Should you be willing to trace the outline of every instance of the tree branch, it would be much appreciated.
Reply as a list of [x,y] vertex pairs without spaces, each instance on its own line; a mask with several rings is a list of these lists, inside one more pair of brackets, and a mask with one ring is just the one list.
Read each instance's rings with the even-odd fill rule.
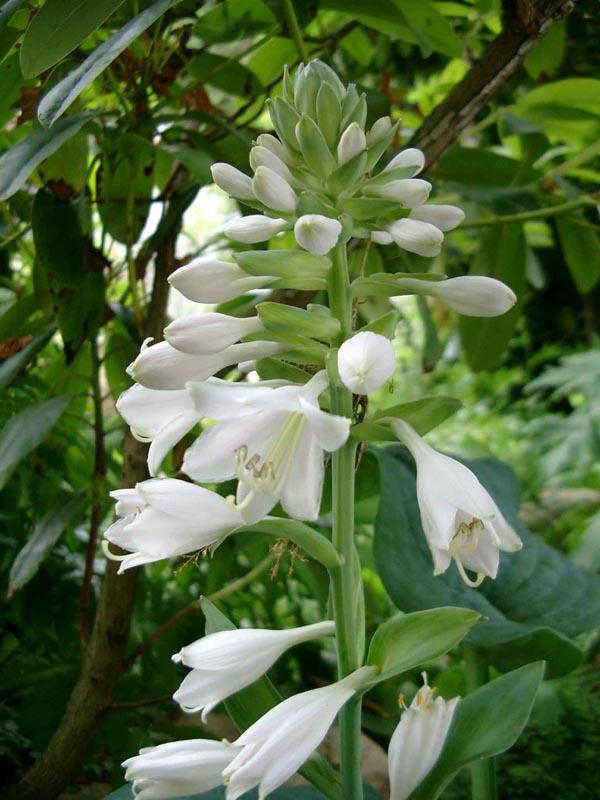
[[480,60],[474,64],[463,80],[455,86],[446,98],[426,119],[408,143],[406,147],[416,147],[424,151],[429,165],[436,162],[445,151],[451,147],[462,132],[471,125],[474,120],[501,88],[520,68],[526,56],[553,24],[566,17],[573,9],[577,0],[535,0],[531,3],[524,0],[510,0],[504,4],[504,30],[490,45]]

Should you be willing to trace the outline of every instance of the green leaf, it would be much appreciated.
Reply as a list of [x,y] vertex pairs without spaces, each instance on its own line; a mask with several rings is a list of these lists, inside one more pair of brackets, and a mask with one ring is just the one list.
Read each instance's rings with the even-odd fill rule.
[[20,61],[22,73],[25,78],[31,78],[50,68],[77,47],[90,35],[122,4],[124,0],[46,0],[43,6],[38,10],[25,34],[20,52]]
[[388,297],[401,296],[415,293],[414,289],[407,290],[402,287],[401,281],[405,278],[415,279],[434,282],[444,280],[447,276],[434,273],[374,273],[366,277],[360,277],[355,279],[352,283],[352,293],[354,297],[373,296],[381,296]]
[[502,281],[514,291],[517,297],[517,303],[510,311],[498,317],[481,318],[461,316],[459,324],[461,339],[469,365],[475,371],[496,369],[502,362],[503,355],[511,339],[522,310],[526,288],[526,248],[522,225],[513,223],[504,224],[493,226],[482,235],[472,270],[473,274],[487,275]]
[[551,26],[549,30],[537,43],[534,48],[525,58],[524,66],[530,76],[537,80],[541,78],[547,80],[548,76],[556,73],[564,59],[566,34],[566,23],[564,19]]
[[233,254],[236,262],[241,268],[252,275],[261,276],[265,275],[285,278],[299,276],[304,280],[316,278],[322,279],[326,276],[331,265],[330,259],[325,256],[319,256],[298,250],[268,250],[264,251],[250,250],[245,252]]
[[[299,335],[312,337],[324,341],[329,341],[340,332],[340,324],[324,306],[316,307],[312,310],[293,307],[289,305],[271,302],[258,303],[256,308],[259,319],[267,329],[274,330],[289,331]],[[317,308],[323,311],[313,310]]]
[[455,398],[448,396],[439,395],[434,397],[424,397],[417,400],[395,405],[391,407],[381,409],[372,416],[372,421],[381,421],[387,418],[401,418],[408,422],[419,434],[423,435],[443,422],[459,410],[463,405],[461,401]]
[[171,92],[174,97],[185,94],[196,86],[207,84],[230,94],[242,97],[255,96],[260,93],[262,86],[256,76],[242,64],[232,59],[212,53],[205,52],[189,60],[187,67],[193,82],[183,81],[181,86],[175,87]]
[[372,638],[366,664],[377,667],[380,671],[373,683],[375,683],[414,668],[427,661],[442,655],[459,643],[470,629],[474,625],[481,619],[480,615],[470,609],[451,607],[442,607],[437,609],[397,615],[379,626]]
[[5,0],[5,1],[0,9],[0,29],[4,28],[8,23],[15,12],[24,4],[25,0]]
[[39,446],[59,419],[72,399],[72,395],[62,395],[33,405],[26,408],[12,417],[0,432],[0,489],[5,486],[14,468],[22,459]]
[[486,658],[501,670],[510,669],[533,660],[546,659],[551,676],[565,674],[575,667],[581,658],[581,651],[570,638],[596,626],[600,613],[600,586],[596,577],[580,568],[527,530],[518,519],[519,483],[508,467],[492,459],[465,462],[492,496],[509,524],[517,531],[523,542],[523,549],[516,553],[502,553],[497,578],[486,581],[476,590],[465,585],[453,565],[442,575],[434,576],[432,559],[422,528],[416,495],[414,462],[404,447],[390,447],[372,450],[381,468],[381,497],[375,525],[374,555],[380,576],[392,600],[405,612],[450,605],[471,608],[488,618],[469,633],[467,641],[484,649]]
[[52,125],[90,83],[142,33],[160,17],[176,0],[160,0],[143,11],[98,47],[74,70],[51,89],[42,99],[38,107],[38,118],[43,125]]
[[536,694],[544,674],[544,662],[530,664],[501,677],[473,691],[458,703],[443,749],[433,768],[422,783],[411,794],[408,800],[436,800],[458,771],[472,762],[504,752],[516,741],[528,721]]
[[530,183],[541,177],[541,173],[531,167],[524,167],[522,161],[484,149],[461,147],[453,147],[440,160],[436,168],[436,176],[443,180],[469,186],[486,187],[508,187]]
[[87,501],[87,491],[79,491],[74,493],[68,498],[62,498],[59,504],[51,509],[41,518],[37,522],[30,538],[17,555],[10,570],[8,594],[9,598],[19,589],[26,585],[36,573],[42,563],[51,551],[57,541],[68,525],[84,511]]
[[28,319],[34,314],[38,307],[34,294],[29,294],[17,300],[13,303],[0,309],[0,342],[9,337],[19,336],[26,332],[24,326]]
[[28,177],[41,162],[57,150],[80,130],[94,115],[89,112],[69,116],[62,120],[50,129],[38,129],[22,139],[5,153],[0,159],[0,201],[7,199],[16,193],[25,183]]
[[45,346],[51,339],[55,331],[54,325],[53,327],[34,336],[29,343],[14,354],[0,363],[0,389],[5,388],[28,362],[32,360]]
[[260,0],[225,0],[216,6],[210,7],[203,13],[203,8],[198,11],[200,15],[194,27],[194,34],[200,37],[206,44],[212,44],[230,41],[238,42],[243,39],[254,35],[269,28],[275,28],[277,21],[268,7]]
[[585,294],[593,289],[600,277],[600,243],[597,232],[589,224],[582,215],[573,216],[565,215],[558,215],[555,220],[561,246],[566,263],[570,271],[578,291],[582,294]]

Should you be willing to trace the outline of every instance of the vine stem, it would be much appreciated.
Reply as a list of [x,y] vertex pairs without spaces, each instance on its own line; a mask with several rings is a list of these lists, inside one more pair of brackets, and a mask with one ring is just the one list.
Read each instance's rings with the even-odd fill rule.
[[[474,762],[470,767],[471,775],[471,794],[472,800],[497,800],[497,787],[495,763],[495,759],[491,757]],[[467,690],[470,692],[487,683],[489,679],[489,671],[488,664],[479,648],[471,645],[463,645],[463,653],[465,665],[465,675]]]
[[[333,543],[342,558],[341,566],[331,570],[331,595],[335,622],[339,679],[360,667],[363,659],[358,647],[363,638],[356,634],[362,624],[357,618],[357,610],[362,607],[358,595],[363,589],[356,577],[354,538],[354,480],[356,444],[351,440],[332,455]],[[328,289],[331,313],[340,321],[341,331],[332,351],[328,364],[332,413],[352,418],[352,393],[342,385],[337,368],[337,347],[352,334],[352,302],[348,274],[346,247],[344,243],[333,250]],[[361,714],[361,698],[352,698],[341,710],[339,720],[342,797],[363,800],[360,750]]]

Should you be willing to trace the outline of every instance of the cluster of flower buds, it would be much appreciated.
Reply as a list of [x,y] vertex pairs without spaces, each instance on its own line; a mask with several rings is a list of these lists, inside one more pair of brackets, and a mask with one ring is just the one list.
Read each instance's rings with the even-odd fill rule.
[[[342,558],[328,538],[301,523],[319,518],[326,455],[342,448],[351,434],[351,416],[331,413],[326,390],[342,388],[361,396],[379,389],[394,373],[393,325],[387,336],[368,328],[355,332],[331,311],[339,285],[331,277],[350,238],[397,245],[418,255],[435,256],[446,232],[460,223],[464,214],[453,206],[427,205],[431,184],[415,177],[425,166],[421,151],[404,149],[380,170],[377,166],[398,128],[385,116],[366,129],[366,99],[352,85],[346,88],[330,68],[316,60],[283,79],[283,95],[269,104],[276,135],[261,134],[250,152],[251,177],[226,164],[214,164],[212,177],[221,188],[258,212],[227,223],[223,231],[230,239],[255,245],[292,229],[299,249],[255,249],[234,253],[231,261],[206,255],[172,273],[171,286],[196,303],[220,304],[259,290],[286,288],[320,292],[319,302],[300,309],[250,294],[253,316],[238,317],[217,311],[175,320],[165,328],[163,343],[145,344],[128,371],[135,383],[116,404],[137,439],[149,442],[149,480],[113,493],[118,519],[105,534],[106,555],[122,562],[119,570],[212,547],[228,536],[256,526],[288,524],[283,535],[302,546],[328,568],[339,568]],[[151,747],[124,763],[140,799],[163,798],[194,793],[227,782],[227,800],[234,800],[256,785],[264,798],[299,768],[318,745],[344,702],[369,686],[375,667],[361,667],[334,684],[286,699],[262,717],[232,744],[199,740]],[[424,530],[439,574],[455,561],[464,580],[473,585],[496,574],[500,550],[516,550],[521,544],[486,491],[463,465],[433,451],[401,417],[384,421],[413,454],[418,467],[417,489]],[[192,669],[174,697],[185,710],[207,713],[222,700],[258,678],[288,646],[333,633],[332,622],[286,631],[240,631],[206,638],[184,648],[175,658]],[[430,274],[382,273],[343,279],[347,310],[354,298],[375,295],[429,294],[461,313],[488,317],[506,312],[516,300],[510,288],[485,276],[448,279]],[[159,476],[166,454],[199,423],[204,427],[185,452],[182,469],[187,479],[216,485],[236,478],[237,492],[229,498],[190,481]],[[441,748],[452,713],[422,697],[415,712],[406,711],[395,739],[407,737],[419,718]],[[238,377],[255,366],[262,381],[226,381],[214,375],[238,367]],[[268,516],[278,503],[291,519]],[[113,555],[109,544],[125,549],[127,555]],[[408,795],[394,789],[396,800]],[[465,569],[478,573],[473,581]]]

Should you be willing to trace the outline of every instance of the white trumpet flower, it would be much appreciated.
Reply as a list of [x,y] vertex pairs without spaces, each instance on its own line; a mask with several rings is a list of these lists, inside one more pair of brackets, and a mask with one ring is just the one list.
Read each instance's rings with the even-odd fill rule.
[[250,177],[228,163],[216,163],[211,166],[211,173],[215,184],[221,189],[232,197],[241,200],[256,200],[252,186],[252,181]]
[[203,739],[195,739],[170,742],[156,746],[143,748],[137,756],[133,756],[121,764],[126,769],[125,778],[133,782],[133,794],[137,800],[159,800],[204,792],[223,784],[222,772],[239,752],[240,748],[225,742]]
[[233,384],[216,380],[187,384],[198,411],[218,421],[207,429],[186,452],[183,467],[184,473],[201,482],[219,482],[238,477],[237,504],[249,523],[261,518],[280,500],[287,513],[294,518],[306,520],[316,519],[319,512],[324,474],[324,451],[333,452],[344,444],[349,434],[350,419],[330,414],[320,409],[317,398],[328,385],[326,373],[322,370],[303,386],[292,384],[276,387],[258,384],[231,388]]
[[148,454],[148,468],[151,476],[155,476],[164,458],[174,445],[187,434],[202,417],[197,411],[187,390],[164,391],[148,389],[140,384],[136,384],[119,396],[116,406],[120,414],[130,427],[133,436],[141,442],[151,442]]
[[230,345],[217,352],[194,355],[180,351],[167,342],[162,342],[148,347],[145,342],[138,357],[127,369],[129,375],[137,382],[148,388],[162,390],[183,389],[188,381],[201,381],[213,375],[226,367],[242,362],[271,355],[281,349],[281,345],[271,342],[257,341]]
[[250,685],[266,672],[287,649],[298,644],[335,633],[334,622],[325,621],[311,625],[282,630],[242,629],[212,633],[183,648],[173,657],[173,661],[182,663],[193,669],[185,678],[173,697],[187,713],[202,711],[203,722],[214,707],[231,695]]
[[217,542],[227,534],[244,524],[242,517],[229,501],[216,493],[182,480],[166,478],[162,479],[150,479],[139,483],[132,489],[122,489],[111,492],[111,496],[116,500],[116,513],[119,518],[104,534],[105,540],[129,551],[129,555],[113,555],[104,542],[105,555],[113,560],[121,561],[120,573],[132,567],[201,550]]
[[[280,218],[275,219],[259,214],[257,215],[250,215],[236,219],[230,221],[224,225],[223,231],[228,238],[244,243],[254,244],[269,240],[279,233],[292,227],[292,224]],[[292,192],[291,187],[287,186]]]
[[228,346],[233,344],[249,334],[264,330],[264,326],[257,317],[240,318],[214,312],[195,316],[180,318],[168,325],[164,331],[165,341],[181,352],[201,355],[218,353]]
[[[522,546],[520,538],[508,524],[492,498],[473,473],[461,463],[434,450],[403,419],[393,419],[389,424],[414,457],[417,468],[417,496],[423,529],[434,560],[434,576],[443,573],[454,559],[464,581],[470,586],[478,586],[486,576],[495,578],[498,570],[500,550],[511,552],[519,550]],[[477,572],[477,580],[471,580],[467,575],[465,569]]]
[[362,667],[343,679],[330,685],[295,695],[278,704],[243,733],[233,744],[243,748],[222,773],[227,786],[226,800],[236,800],[253,787],[259,785],[259,800],[263,799],[296,772],[320,744],[342,706],[374,676],[376,669],[372,667]]
[[430,295],[445,303],[451,308],[461,314],[469,316],[486,317],[498,316],[508,311],[516,302],[516,296],[510,287],[496,279],[483,276],[462,276],[440,281],[430,281],[413,278],[402,278],[397,281],[398,287],[409,292]]
[[417,693],[409,708],[403,712],[389,744],[388,758],[391,794],[389,800],[406,800],[431,770],[435,764],[443,747],[460,697],[447,701],[440,697],[433,699],[435,689],[428,686],[426,673],[423,673],[424,685]]
[[300,217],[296,222],[294,228],[294,233],[297,243],[304,249],[314,255],[325,255],[337,244],[342,228],[341,223],[337,220],[317,214],[308,214]]
[[217,260],[209,256],[204,256],[196,259],[172,273],[168,280],[173,287],[187,298],[195,302],[209,304],[226,302],[254,289],[264,288],[276,279],[268,276],[254,276],[246,272],[234,263]]
[[386,337],[369,331],[363,331],[356,334],[342,344],[338,352],[338,369],[340,377],[345,386],[355,394],[364,395],[374,391],[382,386],[393,375],[395,368],[395,352],[392,344]]

